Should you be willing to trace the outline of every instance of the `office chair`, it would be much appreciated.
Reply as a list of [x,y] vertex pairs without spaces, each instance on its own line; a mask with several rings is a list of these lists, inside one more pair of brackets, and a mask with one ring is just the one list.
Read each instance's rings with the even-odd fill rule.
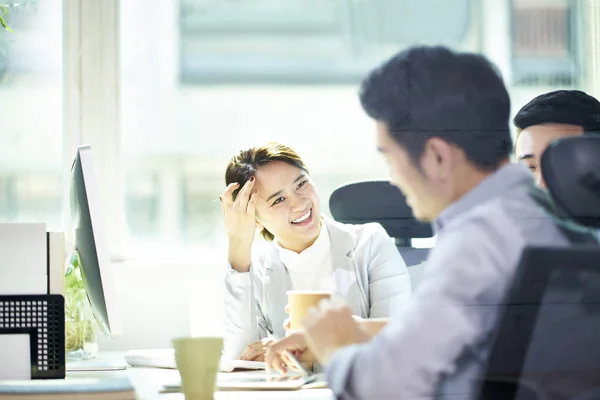
[[479,399],[490,400],[502,388],[504,400],[543,399],[564,399],[591,398],[591,393],[600,393],[600,344],[597,339],[600,335],[600,246],[583,246],[569,247],[529,247],[524,250],[516,276],[505,303],[498,306],[502,311],[494,344],[489,356],[485,379]]
[[429,238],[433,236],[431,225],[416,220],[402,193],[387,180],[376,180],[353,183],[337,188],[332,194],[329,201],[330,210],[334,219],[339,222],[353,224],[361,224],[371,222],[377,222],[381,224],[390,237],[394,238],[396,245],[408,268],[414,288],[416,286],[422,272],[423,263],[427,257],[430,249],[414,248],[411,243],[412,238]]
[[[573,245],[568,248],[525,248],[513,284],[503,305],[503,310],[478,399],[491,399],[501,386],[504,400],[551,399],[592,400],[600,397],[600,246],[592,240],[575,240],[571,238]],[[553,142],[542,156],[541,165],[544,180],[555,203],[573,220],[589,228],[600,229],[600,135],[586,135]]]
[[582,136],[561,139],[552,143],[544,153],[541,160],[542,173],[548,189],[552,197],[559,207],[561,207],[570,218],[582,225],[594,228],[600,228],[600,134],[587,134]]

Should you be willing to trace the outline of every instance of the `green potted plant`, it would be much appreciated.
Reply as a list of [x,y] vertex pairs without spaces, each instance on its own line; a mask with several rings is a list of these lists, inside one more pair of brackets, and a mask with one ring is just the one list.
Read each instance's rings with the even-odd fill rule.
[[93,315],[90,303],[84,285],[80,258],[78,253],[75,250],[72,254],[66,267],[65,280],[65,347],[67,360],[80,360],[92,358],[96,356],[98,351],[98,325]]

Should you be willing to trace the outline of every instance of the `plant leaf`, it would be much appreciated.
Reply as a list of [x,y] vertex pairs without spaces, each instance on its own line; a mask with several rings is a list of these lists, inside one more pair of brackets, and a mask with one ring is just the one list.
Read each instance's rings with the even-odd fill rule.
[[13,31],[7,24],[4,16],[0,15],[0,24],[5,30],[9,32],[13,32]]

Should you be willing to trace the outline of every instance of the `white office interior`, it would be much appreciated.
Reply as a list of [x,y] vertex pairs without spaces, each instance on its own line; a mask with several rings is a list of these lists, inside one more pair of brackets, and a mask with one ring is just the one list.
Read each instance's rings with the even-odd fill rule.
[[[227,161],[237,150],[269,141],[283,142],[297,150],[311,170],[327,215],[329,196],[336,187],[354,181],[387,177],[388,169],[375,148],[373,124],[360,108],[356,85],[367,70],[402,48],[418,43],[442,43],[456,49],[483,53],[498,66],[508,86],[514,112],[536,95],[555,89],[579,89],[600,98],[600,0],[423,0],[417,1],[361,0],[144,0],[25,0],[8,6],[7,22],[12,31],[0,31],[0,223],[44,222],[48,231],[62,231],[70,239],[69,195],[70,171],[78,146],[91,145],[123,334],[112,339],[99,336],[99,352],[169,348],[174,337],[220,334],[227,241],[218,198],[225,186],[224,174]],[[414,241],[414,246],[433,247],[435,238]],[[411,23],[399,24],[391,15],[404,16]]]

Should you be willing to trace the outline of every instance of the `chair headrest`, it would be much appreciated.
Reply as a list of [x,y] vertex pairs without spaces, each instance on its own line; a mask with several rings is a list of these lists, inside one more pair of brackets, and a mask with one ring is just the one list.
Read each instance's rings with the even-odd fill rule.
[[580,136],[560,139],[552,143],[543,154],[541,161],[542,174],[548,189],[554,200],[574,221],[589,227],[600,227],[600,134],[587,134]]
[[374,222],[380,223],[391,237],[404,239],[417,238],[428,238],[433,236],[431,225],[416,220],[402,193],[387,180],[377,180],[375,181],[366,181],[349,184],[338,188],[332,194],[329,201],[330,210],[334,219],[342,223],[359,224]]

